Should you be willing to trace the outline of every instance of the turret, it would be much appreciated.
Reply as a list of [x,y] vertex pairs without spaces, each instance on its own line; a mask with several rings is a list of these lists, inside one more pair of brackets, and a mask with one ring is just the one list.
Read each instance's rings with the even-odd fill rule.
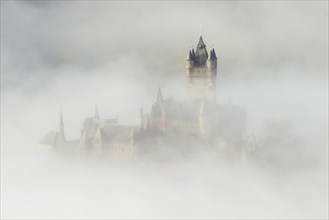
[[210,54],[207,60],[207,68],[210,69],[216,69],[217,65],[217,59],[216,54],[214,49],[211,49],[210,52]]
[[186,68],[189,69],[194,67],[194,63],[192,51],[190,50],[189,50],[186,61]]

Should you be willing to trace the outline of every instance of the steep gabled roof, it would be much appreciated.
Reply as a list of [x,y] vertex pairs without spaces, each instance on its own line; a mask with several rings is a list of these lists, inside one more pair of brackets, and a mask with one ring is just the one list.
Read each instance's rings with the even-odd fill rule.
[[156,105],[158,105],[162,107],[163,103],[163,98],[161,90],[161,88],[159,88],[157,96]]
[[208,54],[206,49],[206,45],[204,43],[202,36],[200,36],[198,44],[196,48],[194,60],[195,62],[195,66],[198,66],[205,65],[207,58],[208,58]]

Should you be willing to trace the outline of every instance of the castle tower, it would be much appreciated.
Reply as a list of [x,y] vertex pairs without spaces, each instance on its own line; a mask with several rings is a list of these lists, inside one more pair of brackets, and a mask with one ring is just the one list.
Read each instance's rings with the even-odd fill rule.
[[217,59],[216,54],[214,49],[211,49],[208,54],[205,43],[204,45],[202,36],[200,36],[198,44],[195,50],[193,49],[188,52],[186,63],[188,86],[188,92],[189,100],[201,100],[204,95],[209,102],[216,102],[216,96],[215,98],[216,90],[217,64]]

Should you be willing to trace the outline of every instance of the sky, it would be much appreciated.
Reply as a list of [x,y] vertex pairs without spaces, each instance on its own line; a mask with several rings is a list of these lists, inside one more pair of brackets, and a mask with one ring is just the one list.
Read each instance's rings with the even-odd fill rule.
[[[322,1],[201,1],[158,2],[146,1],[1,1],[1,218],[121,218],[167,218],[272,218],[328,218],[328,114],[328,1]],[[186,96],[185,60],[189,49],[197,44],[201,33],[208,49],[214,47],[218,58],[217,98],[218,104],[227,104],[230,96],[234,103],[246,109],[248,115],[247,134],[264,135],[267,120],[279,120],[291,124],[291,138],[299,141],[294,150],[278,150],[279,167],[264,168],[250,163],[239,168],[213,162],[203,157],[166,167],[162,165],[139,165],[133,168],[78,164],[46,159],[37,152],[36,145],[48,131],[57,129],[60,105],[63,112],[66,136],[70,139],[79,139],[82,120],[92,114],[96,103],[103,118],[111,118],[118,113],[121,124],[139,124],[139,107],[149,111],[160,86],[165,97],[173,96],[178,100],[184,100]]]

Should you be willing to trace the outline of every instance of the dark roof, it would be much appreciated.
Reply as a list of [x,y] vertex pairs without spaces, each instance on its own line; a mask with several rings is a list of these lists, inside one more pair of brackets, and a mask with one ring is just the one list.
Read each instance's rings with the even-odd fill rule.
[[191,51],[191,49],[188,53],[187,60],[193,60],[193,55]]
[[195,63],[194,62],[195,66],[200,66],[205,65],[206,61],[208,57],[208,54],[206,49],[206,45],[204,44],[202,36],[200,36],[198,44],[196,48],[194,59]]
[[216,54],[214,49],[212,49],[210,50],[210,54],[209,58],[210,60],[214,60],[217,59]]

